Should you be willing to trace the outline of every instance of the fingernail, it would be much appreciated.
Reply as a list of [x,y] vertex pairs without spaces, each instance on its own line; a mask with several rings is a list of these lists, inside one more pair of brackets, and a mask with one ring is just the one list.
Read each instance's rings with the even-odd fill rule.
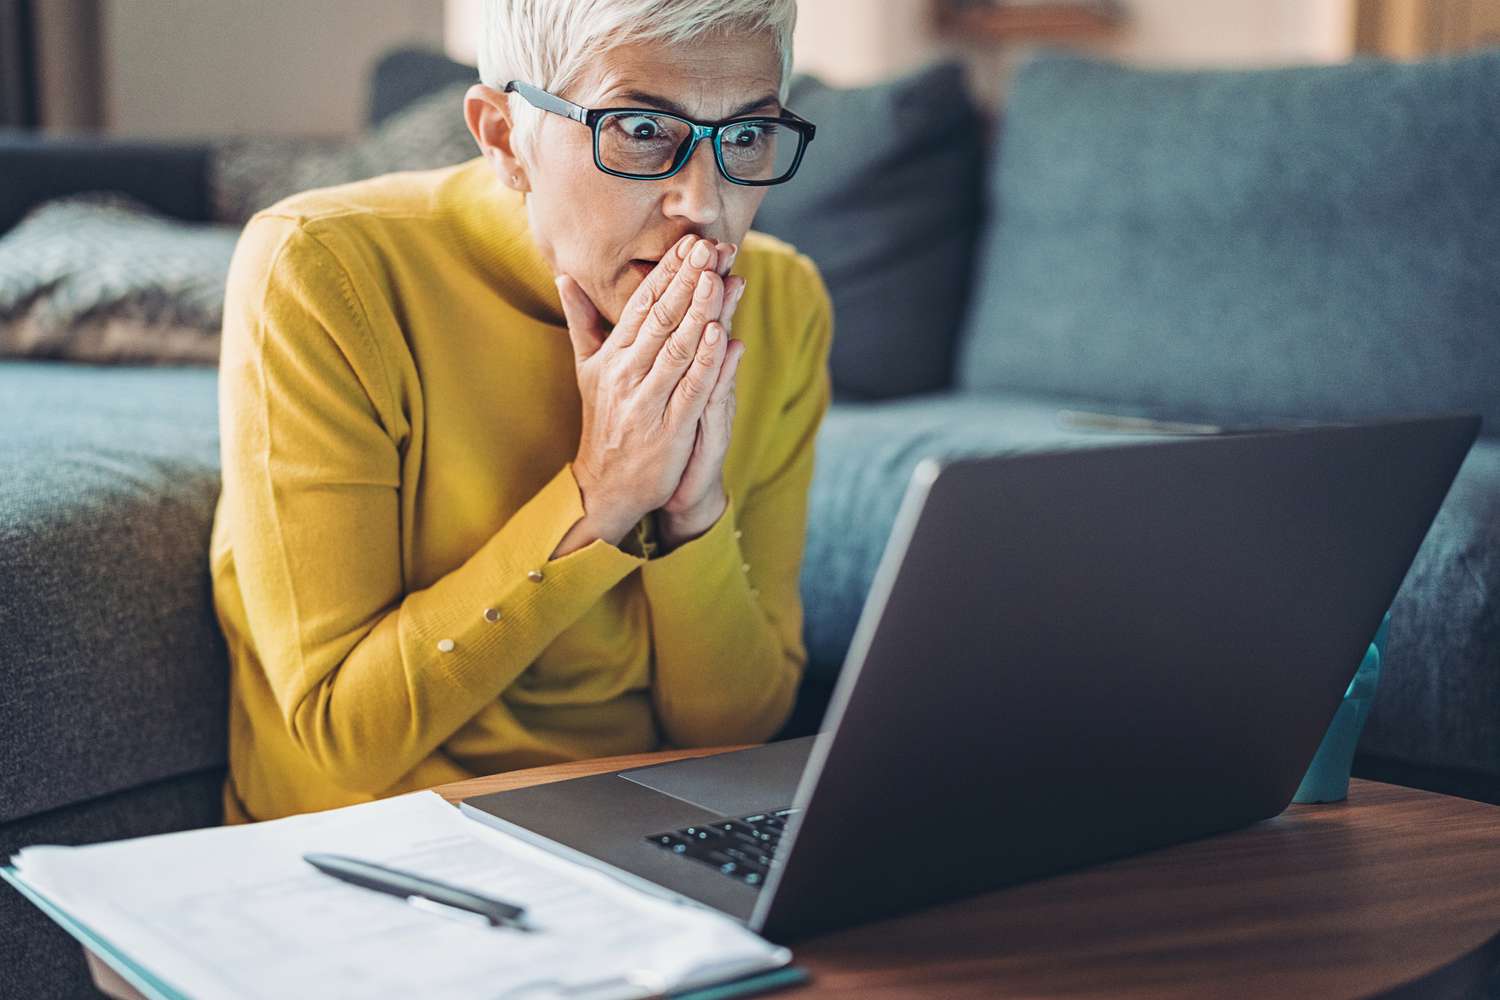
[[695,290],[695,296],[700,299],[705,299],[709,297],[711,286],[710,272],[705,271],[700,274]]
[[675,248],[676,256],[680,259],[684,258],[688,252],[694,241],[692,235],[684,235],[678,242]]
[[737,245],[731,245],[731,251],[730,251],[728,263],[731,268],[737,259],[737,256],[739,248]]
[[700,241],[695,244],[688,261],[694,266],[701,267],[707,264],[711,254],[711,250],[707,241]]
[[745,284],[742,280],[735,289],[733,302],[738,303],[745,290]]
[[707,344],[714,345],[718,342],[720,330],[719,324],[715,322],[711,322],[706,328],[704,336]]

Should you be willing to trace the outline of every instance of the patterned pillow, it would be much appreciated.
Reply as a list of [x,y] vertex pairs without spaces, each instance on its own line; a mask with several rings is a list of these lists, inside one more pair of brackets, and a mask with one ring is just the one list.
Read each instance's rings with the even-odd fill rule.
[[440,89],[386,118],[380,126],[355,141],[320,138],[247,137],[216,140],[209,166],[215,224],[186,223],[166,218],[139,201],[118,192],[94,191],[42,203],[0,239],[0,355],[102,362],[217,364],[225,279],[241,226],[254,212],[299,191],[367,178],[390,172],[448,166],[473,158],[479,152],[462,116],[462,99],[469,82]]
[[217,363],[225,276],[240,227],[175,221],[165,218],[137,200],[115,192],[90,192],[46,202],[36,207],[0,239],[0,354],[94,362]]
[[467,127],[463,113],[463,95],[472,84],[467,82],[442,88],[390,115],[377,127],[356,141],[275,137],[239,137],[216,141],[210,160],[210,182],[215,220],[243,224],[254,212],[296,192],[368,178],[395,171],[426,169],[453,165],[479,156],[479,149]]

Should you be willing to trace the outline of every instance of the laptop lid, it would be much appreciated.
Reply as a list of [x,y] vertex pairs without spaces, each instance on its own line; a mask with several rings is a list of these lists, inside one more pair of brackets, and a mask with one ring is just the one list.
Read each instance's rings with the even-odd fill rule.
[[1012,457],[923,460],[913,476],[793,804],[799,807],[749,924],[775,940],[789,939],[1248,824],[1285,809],[1478,430],[1478,418],[1461,416],[1159,442]]

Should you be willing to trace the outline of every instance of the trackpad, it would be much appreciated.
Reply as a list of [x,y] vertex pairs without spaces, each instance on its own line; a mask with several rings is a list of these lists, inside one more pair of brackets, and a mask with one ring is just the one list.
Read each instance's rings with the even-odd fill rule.
[[816,737],[811,735],[738,751],[620,771],[618,776],[726,816],[735,816],[790,806]]

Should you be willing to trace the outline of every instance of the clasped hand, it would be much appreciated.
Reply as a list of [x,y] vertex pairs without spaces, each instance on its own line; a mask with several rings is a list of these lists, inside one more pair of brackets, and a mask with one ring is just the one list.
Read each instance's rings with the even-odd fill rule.
[[557,284],[567,320],[582,403],[582,427],[574,465],[587,515],[615,541],[646,514],[657,510],[660,532],[670,545],[703,532],[720,517],[727,501],[722,475],[735,409],[735,378],[745,342],[730,339],[732,318],[744,289],[744,278],[728,274],[738,247],[688,235],[667,251],[626,303],[619,321],[606,334],[602,316],[576,280],[559,274]]

